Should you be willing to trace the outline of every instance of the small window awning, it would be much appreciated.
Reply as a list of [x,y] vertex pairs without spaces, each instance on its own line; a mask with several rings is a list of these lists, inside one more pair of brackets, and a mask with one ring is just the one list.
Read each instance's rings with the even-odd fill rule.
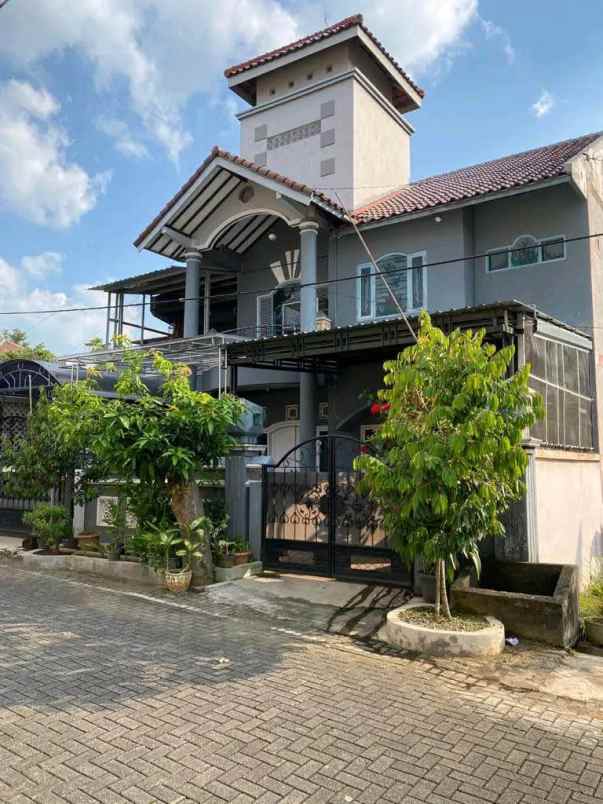
[[134,245],[180,262],[189,248],[224,250],[242,256],[280,217],[292,224],[294,219],[301,219],[304,209],[313,206],[319,208],[322,212],[341,220],[346,218],[344,210],[324,193],[219,148],[215,147],[205,161],[137,238]]

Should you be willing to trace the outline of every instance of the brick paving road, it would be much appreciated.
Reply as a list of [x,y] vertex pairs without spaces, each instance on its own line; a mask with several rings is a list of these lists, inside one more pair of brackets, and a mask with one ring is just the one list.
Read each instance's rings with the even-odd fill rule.
[[277,629],[268,618],[209,605],[205,611],[190,611],[0,566],[0,800],[14,802],[263,802],[499,802],[603,802],[603,721],[599,712],[577,703],[508,691],[415,659],[374,653],[334,636],[319,640]]

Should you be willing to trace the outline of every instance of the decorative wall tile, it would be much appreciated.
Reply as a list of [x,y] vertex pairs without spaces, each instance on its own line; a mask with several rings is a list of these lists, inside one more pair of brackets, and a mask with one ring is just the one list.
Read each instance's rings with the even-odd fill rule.
[[321,132],[321,136],[320,140],[321,148],[323,148],[335,144],[335,129],[330,129],[325,131]]
[[267,149],[270,151],[313,136],[320,134],[321,126],[320,119],[297,127],[281,133],[272,136],[267,139]]
[[259,166],[266,166],[267,164],[267,153],[265,152],[260,152],[262,153],[255,154],[254,159],[255,164]]
[[321,104],[321,120],[335,115],[335,101],[331,100]]
[[321,175],[322,177],[334,174],[335,172],[335,161],[334,157],[329,159],[323,160],[321,162]]
[[267,124],[262,124],[264,125],[257,126],[254,131],[254,137],[256,142],[259,142],[267,138]]

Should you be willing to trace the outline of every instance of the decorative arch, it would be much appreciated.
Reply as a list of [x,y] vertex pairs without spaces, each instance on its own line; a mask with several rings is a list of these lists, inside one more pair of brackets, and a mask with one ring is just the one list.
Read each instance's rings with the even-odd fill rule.
[[219,224],[206,238],[204,248],[226,248],[241,254],[248,250],[260,237],[267,233],[278,220],[282,220],[286,225],[291,226],[292,222],[286,215],[273,209],[262,208],[251,211],[239,212]]

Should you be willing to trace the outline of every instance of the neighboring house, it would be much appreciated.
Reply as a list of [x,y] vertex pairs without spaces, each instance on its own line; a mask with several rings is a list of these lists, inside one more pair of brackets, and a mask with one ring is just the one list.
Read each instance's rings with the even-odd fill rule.
[[225,70],[230,88],[249,105],[238,116],[241,133],[240,156],[215,148],[134,242],[137,247],[166,257],[167,268],[102,286],[109,293],[107,339],[124,330],[124,298],[142,293],[152,314],[166,323],[166,334],[143,326],[140,340],[194,366],[196,387],[214,392],[227,386],[267,408],[266,449],[277,462],[290,448],[320,432],[345,432],[362,439],[375,428],[368,409],[381,382],[383,361],[411,342],[410,334],[347,215],[351,215],[414,326],[417,312],[426,307],[441,326],[485,327],[492,342],[516,344],[518,364],[532,362],[532,385],[545,395],[547,419],[534,428],[528,483],[528,498],[515,514],[503,552],[514,559],[578,563],[586,572],[601,553],[601,491],[600,442],[603,312],[601,238],[575,239],[603,232],[603,136],[594,133],[411,183],[411,138],[424,94],[369,31],[357,15],[299,41]]

